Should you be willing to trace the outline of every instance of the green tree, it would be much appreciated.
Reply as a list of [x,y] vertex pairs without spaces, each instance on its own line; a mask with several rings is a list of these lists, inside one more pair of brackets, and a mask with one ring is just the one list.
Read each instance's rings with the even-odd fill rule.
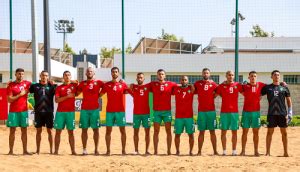
[[273,37],[275,36],[274,32],[269,33],[265,31],[257,24],[253,26],[251,31],[249,32],[252,36],[253,37]]
[[70,53],[70,54],[74,55],[75,53],[73,49],[72,50],[72,46],[71,48],[66,42],[64,49],[64,52]]
[[171,41],[175,41],[184,42],[184,38],[183,40],[182,36],[179,40],[175,34],[166,33],[164,30],[165,29],[162,29],[162,33],[160,37],[157,38],[160,39]]
[[[111,49],[106,47],[102,47],[100,50],[100,57],[103,58],[113,58],[114,54],[121,54],[122,52],[121,48],[117,48],[115,47],[111,48]],[[131,43],[129,43],[125,50],[126,55],[127,54],[130,54],[132,50],[132,48],[130,44]]]

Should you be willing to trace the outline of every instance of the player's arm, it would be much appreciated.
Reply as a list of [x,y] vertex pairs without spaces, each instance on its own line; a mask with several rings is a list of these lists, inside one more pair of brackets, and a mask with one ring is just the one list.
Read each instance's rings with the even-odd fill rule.
[[7,98],[8,102],[11,103],[15,101],[19,98],[23,96],[27,93],[24,89],[23,91],[22,91],[17,95],[13,96],[12,94],[9,94]]
[[105,93],[106,95],[107,90],[106,92],[106,88],[104,84],[103,86],[100,93],[99,94],[100,99]]
[[59,97],[55,96],[55,102],[58,103],[62,102],[70,98],[76,97],[75,96],[75,94],[73,93],[68,94],[67,96]]
[[196,92],[196,89],[194,85],[193,84],[189,84],[190,88],[191,88],[191,92],[194,93]]

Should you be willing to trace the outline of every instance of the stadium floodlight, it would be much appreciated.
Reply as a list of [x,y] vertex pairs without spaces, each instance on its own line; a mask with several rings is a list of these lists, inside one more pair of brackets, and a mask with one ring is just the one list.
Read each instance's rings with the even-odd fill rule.
[[71,33],[75,31],[75,27],[73,19],[72,20],[72,21],[67,20],[63,19],[59,19],[61,20],[54,21],[54,23],[55,29],[57,33],[62,33],[63,35],[63,51],[65,51],[66,41],[66,34]]

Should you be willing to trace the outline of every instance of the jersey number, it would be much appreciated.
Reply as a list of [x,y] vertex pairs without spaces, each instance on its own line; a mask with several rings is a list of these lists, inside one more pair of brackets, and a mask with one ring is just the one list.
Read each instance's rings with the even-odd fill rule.
[[140,96],[143,96],[144,94],[144,90],[140,90]]
[[256,87],[252,87],[252,92],[255,93],[256,91]]
[[208,85],[205,85],[204,88],[205,91],[209,90],[208,89]]
[[181,92],[183,93],[183,97],[181,98],[184,98],[186,94],[186,92]]
[[115,85],[113,88],[114,91],[117,91],[117,87]]
[[229,90],[231,94],[234,92],[233,87],[230,87]]
[[160,85],[160,91],[164,91],[164,85]]
[[279,91],[274,91],[274,96],[277,97],[278,97]]

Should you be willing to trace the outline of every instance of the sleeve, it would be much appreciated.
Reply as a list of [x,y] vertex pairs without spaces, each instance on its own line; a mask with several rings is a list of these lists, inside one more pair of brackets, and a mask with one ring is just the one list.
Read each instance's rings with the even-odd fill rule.
[[79,85],[75,83],[73,84],[74,88],[73,94],[74,93],[76,93],[78,89],[78,87]]
[[127,93],[129,89],[126,83],[122,83],[122,84],[124,88],[123,93]]
[[106,85],[103,85],[102,89],[101,90],[100,94],[105,94],[107,91]]
[[285,87],[286,91],[285,89],[285,97],[290,97],[290,92],[288,88],[289,87]]
[[217,94],[221,95],[222,91],[221,90],[221,86],[220,84],[217,88],[216,86],[216,92],[215,90],[216,94]]
[[57,87],[55,91],[55,97],[60,97],[60,95],[59,91],[60,91],[59,87]]
[[177,83],[176,86],[173,86],[171,94],[174,95],[175,95],[178,88]]
[[7,96],[9,96],[13,95],[11,86],[11,82],[6,89],[7,93]]
[[151,82],[147,84],[150,92],[153,92],[152,82]]
[[83,81],[81,82],[80,83],[77,88],[77,91],[82,92],[83,86]]
[[104,84],[104,82],[100,80],[97,81],[100,86],[100,88],[103,88]]
[[133,95],[133,90],[132,90],[129,88],[127,88],[126,90],[132,97]]
[[244,90],[243,87],[244,85],[239,83],[238,85],[238,89],[241,94]]
[[261,93],[262,97],[263,96],[267,94],[267,85],[266,85],[262,88]]
[[196,87],[197,83],[196,81],[193,85],[195,90],[194,89],[194,94],[198,94],[197,91],[197,85]]
[[30,85],[29,91],[30,93],[34,93],[34,85],[36,84],[31,84],[33,85]]
[[33,86],[32,82],[28,81],[27,82],[27,90],[28,92],[31,86],[32,84]]

